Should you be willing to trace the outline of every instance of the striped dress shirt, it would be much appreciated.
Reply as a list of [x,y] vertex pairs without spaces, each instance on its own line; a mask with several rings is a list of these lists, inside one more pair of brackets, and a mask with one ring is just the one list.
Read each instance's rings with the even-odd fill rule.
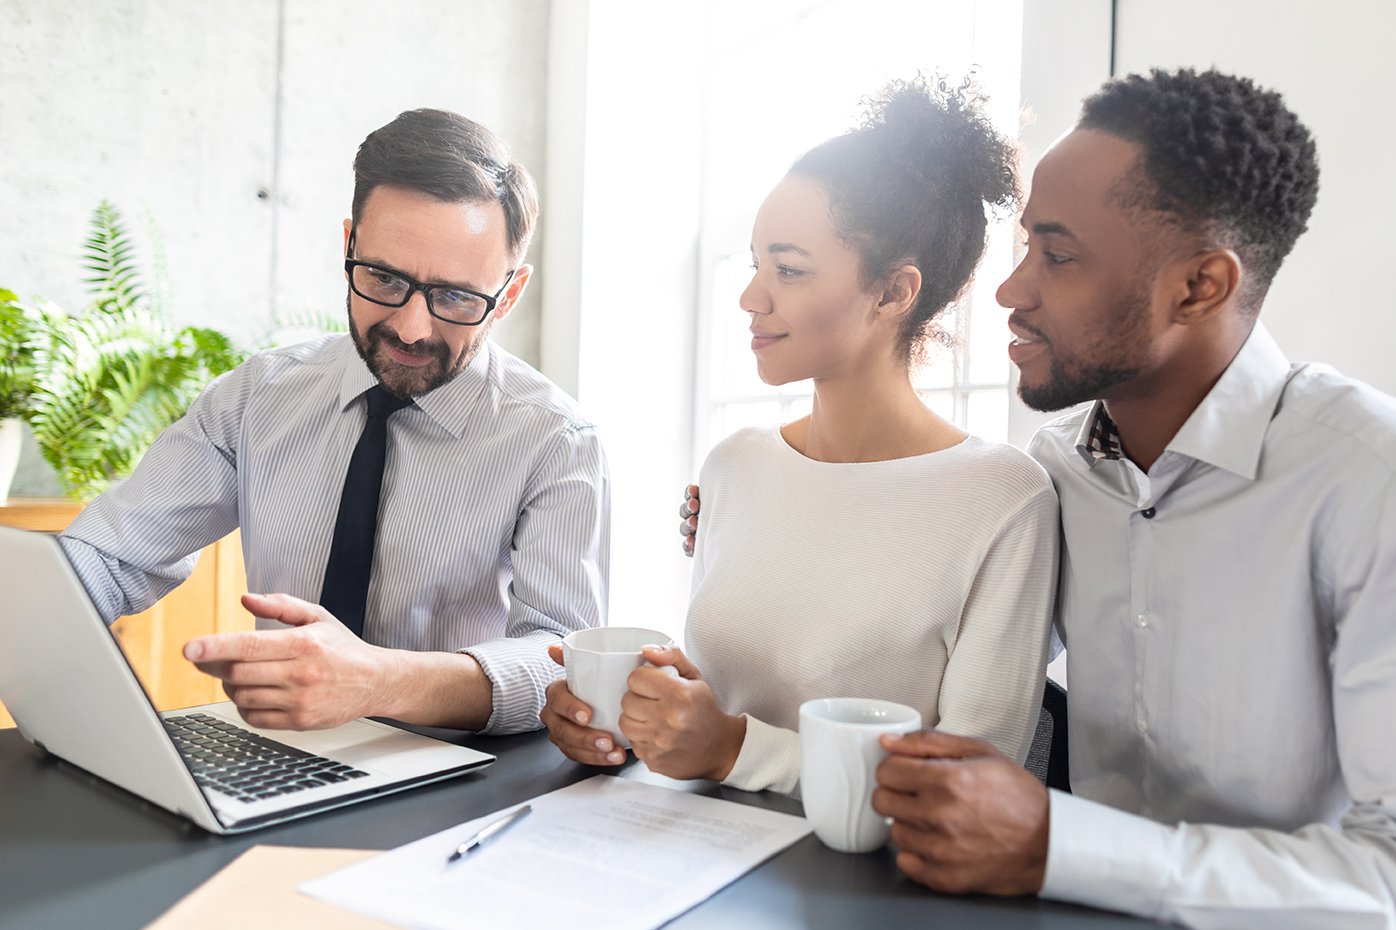
[[[609,546],[609,478],[597,431],[560,389],[518,358],[488,341],[463,373],[392,416],[363,639],[395,649],[466,652],[477,660],[492,683],[493,711],[483,732],[504,733],[536,729],[546,687],[559,672],[545,648],[572,630],[605,624]],[[201,549],[239,526],[250,590],[285,593],[314,602],[319,597],[346,469],[366,418],[364,393],[377,382],[347,336],[334,336],[260,354],[209,385],[183,418],[157,438],[132,476],[93,501],[60,538],[68,556],[106,621],[144,610],[188,576]]]

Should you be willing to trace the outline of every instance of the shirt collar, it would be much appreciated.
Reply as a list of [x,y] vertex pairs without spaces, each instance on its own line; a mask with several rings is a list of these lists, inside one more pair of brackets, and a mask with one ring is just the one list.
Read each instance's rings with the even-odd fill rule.
[[1101,402],[1093,406],[1092,413],[1085,422],[1080,440],[1084,442],[1084,450],[1092,460],[1118,460],[1124,457],[1122,445],[1116,426]]
[[1122,458],[1122,452],[1117,431],[1101,400],[1097,400],[1092,402],[1078,430],[1074,445],[1076,450],[1088,467],[1094,468],[1097,462]]
[[[1225,469],[1249,480],[1255,479],[1265,436],[1289,375],[1290,363],[1263,325],[1257,323],[1233,361],[1167,446],[1167,450]],[[1118,434],[1101,401],[1094,401],[1076,437],[1076,450],[1092,468],[1097,462],[1120,457],[1109,453],[1118,447]]]
[[[460,439],[475,408],[474,400],[482,391],[488,379],[489,359],[493,344],[486,340],[468,366],[448,383],[414,399],[415,406],[455,438]],[[349,357],[344,361],[339,396],[340,410],[345,410],[378,381],[352,344],[351,337],[344,340],[344,351]]]
[[1266,329],[1258,322],[1235,358],[1168,445],[1168,450],[1208,463],[1251,481],[1256,477],[1265,437],[1290,373],[1290,363]]
[[351,335],[341,340],[340,352],[345,358],[343,363],[339,396],[340,410],[345,411],[362,394],[378,382],[354,347]]

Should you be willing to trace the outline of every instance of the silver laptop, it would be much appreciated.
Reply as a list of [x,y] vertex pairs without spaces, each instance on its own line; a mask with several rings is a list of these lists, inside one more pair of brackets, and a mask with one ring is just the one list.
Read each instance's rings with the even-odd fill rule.
[[0,697],[26,739],[47,751],[214,833],[239,833],[459,775],[493,763],[493,756],[363,718],[333,729],[303,732],[263,730],[246,726],[230,701],[157,714],[111,631],[101,619],[54,536],[0,527],[0,568],[6,580],[0,595]]

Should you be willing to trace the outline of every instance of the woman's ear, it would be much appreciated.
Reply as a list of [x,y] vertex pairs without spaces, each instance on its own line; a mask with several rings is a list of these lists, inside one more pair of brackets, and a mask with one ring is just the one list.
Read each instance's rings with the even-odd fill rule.
[[922,279],[919,267],[909,263],[899,267],[884,279],[881,296],[878,302],[877,311],[879,317],[887,319],[899,319],[914,308],[921,288]]

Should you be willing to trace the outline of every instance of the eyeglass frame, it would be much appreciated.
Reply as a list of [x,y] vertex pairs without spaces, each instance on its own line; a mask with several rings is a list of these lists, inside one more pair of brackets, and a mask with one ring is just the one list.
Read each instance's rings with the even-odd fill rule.
[[[492,296],[459,285],[442,283],[425,284],[397,269],[375,263],[362,261],[347,256],[354,251],[356,228],[351,228],[346,247],[346,256],[344,264],[349,286],[352,292],[375,305],[398,309],[406,305],[418,291],[422,292],[429,314],[435,319],[457,326],[479,326],[485,322],[498,304],[500,298],[518,272],[518,268],[511,270],[500,289]],[[388,303],[362,293],[354,284],[354,268],[361,266],[390,274],[405,281],[409,287],[400,303]],[[439,288],[459,291],[481,299],[486,302],[486,309],[479,320],[472,322],[464,322],[439,315],[434,308],[432,300],[432,291]]]

